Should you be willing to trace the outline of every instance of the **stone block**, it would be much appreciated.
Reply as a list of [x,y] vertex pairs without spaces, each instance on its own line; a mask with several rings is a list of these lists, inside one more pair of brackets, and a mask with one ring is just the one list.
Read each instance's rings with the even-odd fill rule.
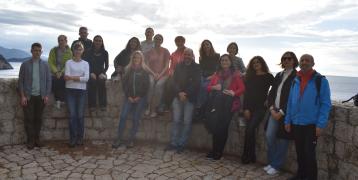
[[56,121],[55,119],[47,118],[45,119],[43,119],[43,125],[42,123],[43,127],[41,128],[48,129],[52,129],[56,128]]
[[335,112],[333,112],[334,120],[337,121],[348,122],[349,116],[349,108],[342,106],[337,106],[331,110]]
[[68,129],[69,125],[69,120],[67,119],[56,119],[56,129]]
[[358,109],[356,108],[351,108],[349,116],[349,124],[353,125],[354,126],[358,126]]
[[353,143],[357,148],[358,146],[358,126],[356,127],[355,128],[355,129],[353,137]]
[[335,148],[335,155],[340,159],[338,160],[342,160],[344,159],[345,149],[344,151],[345,145],[345,143],[340,141],[336,141]]
[[354,127],[349,125],[348,123],[340,121],[337,121],[336,124],[334,135],[338,140],[348,143],[352,143],[353,139],[353,137]]
[[0,146],[7,145],[11,144],[11,134],[7,133],[5,134],[0,134]]
[[10,133],[14,131],[14,126],[13,121],[9,119],[8,120],[2,119],[4,120],[0,120],[0,133]]

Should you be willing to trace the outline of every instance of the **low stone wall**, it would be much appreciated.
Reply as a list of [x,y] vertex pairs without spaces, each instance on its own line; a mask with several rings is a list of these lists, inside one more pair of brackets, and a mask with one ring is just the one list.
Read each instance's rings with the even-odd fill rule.
[[[346,106],[335,104],[332,109],[328,126],[325,130],[323,136],[318,139],[317,155],[319,171],[319,179],[358,179],[358,108],[351,105]],[[11,144],[25,143],[25,138],[22,109],[19,105],[19,99],[16,92],[16,87],[17,79],[0,79],[0,146]],[[106,111],[86,112],[85,119],[85,139],[91,140],[98,139],[112,139],[116,136],[119,119],[120,110],[123,96],[119,82],[108,81],[107,84],[108,107]],[[45,109],[41,134],[41,139],[46,140],[67,140],[69,135],[68,130],[68,114],[66,106],[59,110],[53,106],[53,99],[50,99],[50,103]],[[168,143],[170,134],[171,122],[171,115],[168,113],[155,119],[145,118],[141,121],[140,129],[137,135],[137,139],[145,141],[151,141],[161,143]],[[244,138],[244,127],[240,127],[238,121],[234,120],[230,125],[229,136],[225,149],[225,153],[237,156],[240,156],[242,151]],[[209,149],[211,146],[211,137],[201,123],[194,123],[188,147],[199,149]],[[257,135],[257,161],[264,164],[266,161],[266,145],[263,127],[265,122],[262,122]],[[294,145],[290,142],[288,157],[284,167],[288,171],[295,172],[297,167]],[[127,125],[131,126],[130,119]]]

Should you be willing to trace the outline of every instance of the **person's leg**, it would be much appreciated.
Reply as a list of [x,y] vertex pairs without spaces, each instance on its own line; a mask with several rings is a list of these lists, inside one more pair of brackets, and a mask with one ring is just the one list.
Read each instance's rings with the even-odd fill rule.
[[78,117],[77,126],[78,129],[77,134],[77,142],[75,142],[79,145],[81,145],[83,144],[84,132],[84,117],[85,107],[87,92],[86,90],[78,90],[78,95],[77,104],[78,110],[77,119]]
[[76,138],[77,122],[77,114],[76,99],[76,95],[74,91],[76,91],[73,89],[66,89],[66,93],[67,105],[69,113],[69,126],[70,142],[70,146],[74,146],[76,142]]
[[64,76],[61,76],[59,80],[57,89],[58,89],[58,100],[62,102],[66,101],[65,100],[65,83]]
[[128,140],[129,144],[133,142],[135,138],[135,136],[138,130],[140,122],[142,117],[146,102],[146,97],[143,97],[137,102],[135,108],[133,112],[132,121],[133,121],[132,128],[130,132]]
[[277,140],[277,136],[276,136],[279,124],[277,120],[273,119],[273,118],[271,115],[268,121],[267,126],[267,127],[265,135],[266,135],[267,149],[267,154],[268,164],[272,166],[271,163],[273,162],[277,146],[276,147]]
[[193,103],[192,103],[187,100],[187,101],[183,103],[183,108],[182,106],[183,112],[181,113],[185,113],[183,115],[183,126],[181,134],[179,138],[179,142],[178,144],[181,149],[178,150],[181,151],[184,147],[186,144],[191,131],[192,123],[192,119],[194,107]]
[[287,153],[288,149],[289,140],[280,138],[277,138],[276,141],[276,151],[274,153],[274,157],[270,165],[277,170],[279,170],[282,166],[286,158]]
[[107,101],[106,84],[106,80],[104,79],[98,79],[97,82],[98,90],[98,94],[99,104],[101,108],[105,108],[107,105]]
[[148,94],[148,105],[147,109],[145,113],[145,115],[149,115],[150,114],[152,110],[150,109],[153,109],[154,91],[156,82],[153,76],[149,76],[150,84]]
[[43,144],[40,143],[40,133],[42,122],[42,116],[45,105],[41,96],[37,96],[35,97],[34,98],[34,129],[35,135],[34,133],[35,141],[35,145],[39,147]]
[[27,146],[30,150],[31,149],[34,147],[35,139],[34,116],[34,102],[33,98],[30,98],[28,101],[26,106],[23,106],[24,118],[24,122],[25,130],[27,137]]
[[183,107],[182,103],[177,99],[179,98],[175,98],[172,104],[173,111],[172,112],[172,117],[173,119],[171,131],[171,140],[170,144],[174,147],[177,147],[179,144],[179,138],[178,136],[181,124],[180,121],[181,121],[181,117],[183,113]]
[[59,82],[56,76],[52,76],[52,93],[53,91],[55,101],[58,101],[59,99]]
[[305,133],[302,126],[296,125],[292,125],[291,127],[291,131],[292,130],[295,143],[295,147],[297,156],[297,165],[298,163],[297,177],[301,178],[305,178],[306,176],[305,167],[305,163],[304,146],[304,137]]
[[305,129],[305,138],[304,147],[305,159],[306,175],[308,180],[317,180],[317,168],[316,153],[315,149],[317,144],[316,130],[315,132],[316,127],[313,125],[308,125],[304,127]]
[[87,87],[88,93],[88,104],[89,108],[95,108],[97,103],[96,104],[97,98],[97,85],[96,80],[95,80],[91,78],[88,81],[87,86],[88,84],[88,89]]
[[152,116],[155,117],[156,115],[156,113],[155,113],[159,105],[162,98],[165,83],[168,77],[166,76],[163,77],[156,82],[154,90],[153,105],[152,103],[153,107],[151,107],[152,111]]
[[118,128],[118,132],[117,136],[112,145],[113,148],[117,148],[122,144],[122,140],[125,127],[126,127],[126,123],[128,114],[134,106],[134,104],[130,102],[129,101],[127,97],[124,100],[120,115],[119,123]]

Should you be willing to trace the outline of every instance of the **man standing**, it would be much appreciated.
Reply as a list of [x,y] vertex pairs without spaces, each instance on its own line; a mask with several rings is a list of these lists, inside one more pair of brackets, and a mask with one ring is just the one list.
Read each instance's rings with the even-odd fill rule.
[[299,180],[304,179],[313,180],[317,180],[317,166],[315,150],[317,139],[321,134],[324,127],[326,127],[331,107],[330,91],[329,84],[326,78],[314,70],[313,71],[314,61],[313,55],[305,54],[300,57],[299,65],[301,70],[298,72],[296,77],[293,81],[288,101],[285,122],[285,128],[288,132],[292,131],[294,138],[297,156],[298,168],[296,176],[292,177],[291,180]]
[[171,141],[165,150],[176,150],[178,154],[183,152],[183,151],[191,130],[192,120],[192,116],[196,99],[198,95],[200,86],[200,69],[199,65],[195,62],[194,55],[192,50],[187,47],[184,51],[184,59],[182,63],[178,64],[175,70],[174,75],[174,81],[176,82],[174,85],[174,91],[176,95],[174,99],[172,104],[173,108],[173,122],[171,132]]
[[[83,27],[83,26],[79,28],[79,34],[80,36],[78,40],[73,41],[72,45],[71,46],[72,53],[74,49],[73,50],[74,44],[77,44],[75,43],[80,42],[82,43],[84,47],[84,51],[85,51],[90,48],[91,48],[92,44],[92,40],[91,40],[87,38],[88,36],[88,31],[87,27]],[[83,53],[82,55],[84,55]]]
[[33,43],[31,47],[32,58],[22,63],[19,74],[18,84],[18,88],[21,99],[20,103],[23,108],[24,114],[24,121],[25,129],[27,136],[27,148],[32,150],[35,146],[40,147],[42,146],[39,140],[39,136],[42,122],[42,116],[44,107],[48,102],[48,98],[51,92],[51,75],[48,63],[40,59],[42,52],[42,47],[40,43]]
[[154,32],[153,28],[149,27],[145,30],[145,32],[146,40],[142,41],[140,45],[141,45],[141,49],[144,55],[151,49],[154,48],[154,42],[153,40]]

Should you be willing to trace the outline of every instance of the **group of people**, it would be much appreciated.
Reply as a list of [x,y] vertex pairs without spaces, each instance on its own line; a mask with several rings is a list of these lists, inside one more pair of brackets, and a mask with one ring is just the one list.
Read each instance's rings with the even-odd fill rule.
[[[330,91],[327,79],[313,69],[314,57],[308,54],[302,55],[299,60],[293,52],[288,51],[283,54],[279,64],[284,69],[273,77],[263,57],[254,55],[246,67],[238,55],[238,45],[234,42],[227,45],[227,54],[219,55],[209,40],[204,40],[201,44],[199,52],[199,65],[195,60],[193,50],[185,46],[185,38],[179,35],[174,39],[177,49],[172,54],[162,45],[164,38],[159,34],[154,35],[154,28],[146,28],[145,33],[146,39],[141,43],[137,37],[130,38],[124,50],[117,55],[114,61],[115,70],[110,78],[121,81],[125,98],[121,109],[117,136],[111,147],[116,148],[121,146],[132,147],[143,113],[151,118],[172,107],[172,122],[170,142],[165,150],[175,150],[178,154],[183,152],[190,136],[193,116],[199,113],[208,131],[212,136],[212,147],[206,157],[215,161],[221,159],[228,136],[228,130],[231,122],[239,113],[246,121],[244,147],[241,159],[243,164],[256,163],[256,132],[268,111],[269,115],[265,126],[266,132],[268,165],[263,168],[269,175],[277,174],[284,163],[289,141],[294,140],[297,154],[298,170],[296,176],[290,179],[317,179],[317,166],[315,152],[317,140],[327,123],[331,106]],[[27,136],[27,145],[29,149],[42,146],[39,137],[42,113],[52,90],[55,98],[55,105],[58,109],[65,101],[69,110],[69,130],[70,136],[69,147],[83,145],[84,131],[84,115],[86,100],[90,111],[97,109],[97,101],[100,109],[105,111],[107,102],[105,82],[107,78],[108,62],[108,53],[105,49],[102,36],[97,35],[91,40],[87,38],[89,30],[85,27],[80,27],[79,32],[80,38],[72,43],[71,48],[67,44],[67,37],[63,35],[58,36],[58,46],[51,49],[47,63],[41,59],[42,47],[40,43],[34,43],[31,47],[32,58],[22,63],[19,74],[18,88],[24,113],[25,128]],[[133,125],[126,140],[123,138],[128,114],[132,114]],[[300,71],[295,70],[299,65]]]

